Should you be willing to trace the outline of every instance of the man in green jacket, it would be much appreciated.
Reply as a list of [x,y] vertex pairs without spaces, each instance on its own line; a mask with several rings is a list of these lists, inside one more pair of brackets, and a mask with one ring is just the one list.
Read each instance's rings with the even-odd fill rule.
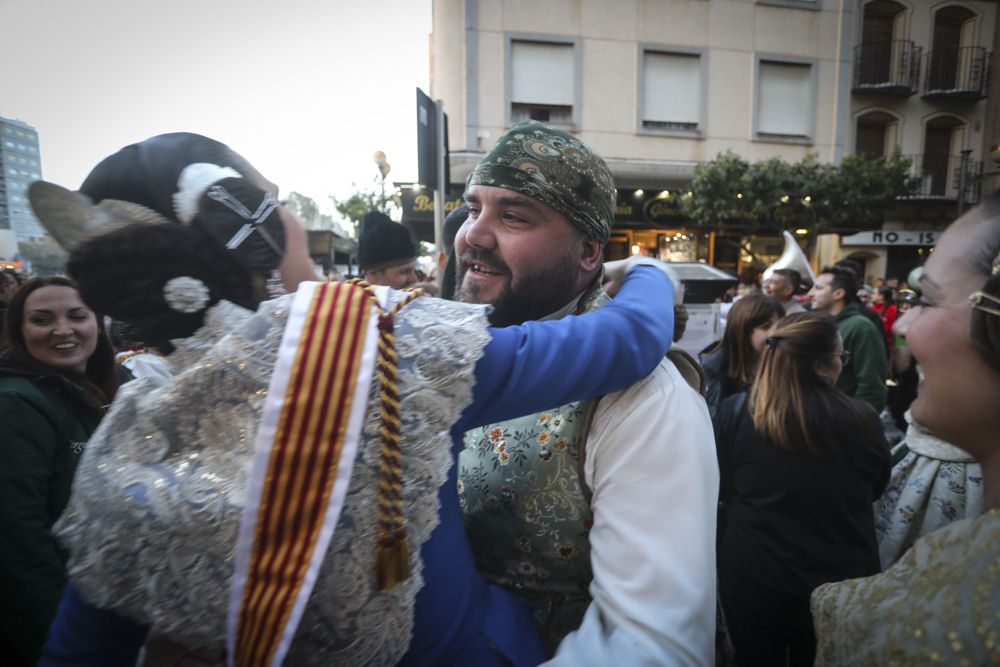
[[857,279],[854,273],[848,269],[839,267],[827,267],[822,270],[810,292],[814,311],[828,313],[836,318],[839,332],[843,340],[844,350],[850,355],[835,386],[847,394],[870,404],[879,414],[883,410],[887,396],[886,384],[887,362],[883,340],[883,333],[862,315],[856,299]]

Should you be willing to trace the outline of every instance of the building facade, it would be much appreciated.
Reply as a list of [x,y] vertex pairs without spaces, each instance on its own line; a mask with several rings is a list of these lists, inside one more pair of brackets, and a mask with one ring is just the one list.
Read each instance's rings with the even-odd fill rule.
[[30,183],[41,178],[41,168],[38,135],[35,129],[21,121],[0,118],[0,230],[12,230],[18,242],[38,240],[46,236],[46,233],[32,213],[28,199],[27,190]]
[[997,168],[990,158],[990,147],[1000,140],[989,128],[987,99],[997,23],[996,2],[933,2],[929,0],[873,0],[855,5],[849,148],[860,153],[883,156],[895,150],[910,158],[912,174],[921,180],[916,195],[900,202],[888,216],[884,234],[862,234],[835,239],[823,239],[817,251],[821,260],[848,255],[864,264],[867,277],[889,276],[905,279],[910,269],[920,264],[933,247],[933,238],[962,210],[977,201],[982,193],[1000,185],[994,178]]
[[[607,253],[612,256],[638,251],[674,260],[705,261],[738,272],[747,261],[766,263],[783,249],[780,233],[760,235],[706,231],[691,226],[673,203],[688,190],[695,166],[729,150],[750,161],[778,157],[795,162],[813,153],[820,161],[837,163],[850,151],[884,154],[899,147],[922,178],[921,200],[932,200],[953,214],[959,194],[957,176],[964,152],[970,179],[981,173],[986,80],[996,18],[995,3],[870,0],[489,0],[434,0],[430,96],[442,100],[449,117],[448,135],[452,181],[460,185],[475,163],[513,123],[529,117],[571,131],[606,157],[620,192],[615,232]],[[841,247],[837,238],[801,238],[817,263],[852,253],[868,261],[865,269],[886,270],[888,251],[877,246]],[[927,205],[900,205],[886,223],[890,229],[912,226],[907,216],[923,216],[919,224],[935,230],[947,223],[944,215],[926,216]]]

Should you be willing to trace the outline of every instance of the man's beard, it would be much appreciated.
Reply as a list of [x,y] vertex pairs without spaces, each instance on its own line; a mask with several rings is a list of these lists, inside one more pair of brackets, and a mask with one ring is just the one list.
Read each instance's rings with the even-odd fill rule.
[[562,308],[576,296],[574,292],[577,281],[577,260],[570,253],[553,257],[551,261],[540,266],[536,270],[513,279],[509,267],[492,250],[468,248],[459,259],[456,279],[455,300],[470,303],[486,303],[477,286],[464,284],[464,279],[470,263],[480,261],[493,270],[508,276],[508,283],[500,294],[488,303],[494,307],[489,317],[491,325],[499,327],[509,326],[540,319]]

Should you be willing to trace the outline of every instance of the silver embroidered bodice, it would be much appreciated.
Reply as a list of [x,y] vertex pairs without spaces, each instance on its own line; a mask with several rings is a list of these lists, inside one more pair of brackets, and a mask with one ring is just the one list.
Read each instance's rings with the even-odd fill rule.
[[[224,649],[227,607],[233,571],[234,549],[259,419],[293,295],[264,303],[256,314],[224,302],[211,309],[201,330],[178,345],[170,359],[176,378],[138,380],[123,386],[80,463],[70,504],[54,530],[70,552],[69,575],[88,602],[116,611],[192,648]],[[285,664],[392,665],[406,652],[412,632],[414,599],[422,584],[420,548],[439,521],[437,493],[452,463],[450,429],[471,400],[475,366],[489,338],[484,307],[421,297],[395,317],[399,361],[405,508],[413,575],[390,592],[378,592],[374,582],[374,557],[377,532],[378,427],[377,374],[370,389],[366,419],[345,507]],[[403,293],[391,292],[392,303]]]

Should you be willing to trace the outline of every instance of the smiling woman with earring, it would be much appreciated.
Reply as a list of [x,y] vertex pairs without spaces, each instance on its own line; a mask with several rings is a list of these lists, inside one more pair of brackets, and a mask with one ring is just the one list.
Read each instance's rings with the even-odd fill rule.
[[66,580],[64,554],[49,530],[67,503],[76,466],[86,442],[113,397],[116,387],[113,349],[100,320],[82,301],[73,282],[66,278],[56,277],[29,280],[13,296],[6,312],[4,353],[0,356],[0,591],[0,648],[6,665],[35,665]]
[[880,570],[872,507],[889,478],[890,460],[879,418],[870,407],[834,388],[844,364],[850,363],[832,317],[806,312],[781,318],[766,339],[751,389],[723,401],[715,420],[720,470],[720,514],[718,536],[719,593],[739,665],[812,665],[816,645],[809,608],[809,594],[818,584],[876,573]]
[[923,373],[910,412],[914,420],[937,437],[965,451],[981,465],[983,490],[983,514],[955,521],[918,539],[884,574],[819,587],[811,599],[819,643],[816,665],[873,664],[995,664],[1000,656],[1000,567],[1000,329],[1000,196],[996,192],[982,204],[947,228],[923,268],[920,301],[896,322],[896,332],[906,338],[907,346]]

